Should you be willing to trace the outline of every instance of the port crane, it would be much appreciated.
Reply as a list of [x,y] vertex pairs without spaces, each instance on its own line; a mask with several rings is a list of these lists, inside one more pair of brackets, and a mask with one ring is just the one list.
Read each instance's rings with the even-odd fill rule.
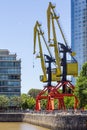
[[[55,81],[59,80],[59,77],[57,77],[57,71],[53,72],[51,70],[51,65],[52,63],[55,64],[55,60],[52,56],[51,52],[48,46],[44,37],[44,33],[42,32],[41,25],[37,20],[36,23],[34,27],[34,47],[33,54],[36,54],[36,39],[38,39],[39,49],[39,55],[37,55],[37,58],[40,58],[42,71],[43,71],[43,75],[40,75],[40,81],[45,82],[47,82],[48,83],[37,97],[36,100],[36,110],[40,110],[41,109],[40,106],[40,100],[43,99],[47,99],[48,103],[47,102],[47,107],[48,111],[50,109],[52,109],[51,103],[52,105],[52,99],[54,99],[50,97],[50,94],[49,96],[47,95],[43,96],[43,95],[45,92],[49,93],[52,88],[51,81]],[[43,53],[42,46],[41,42],[41,38],[42,38],[48,51],[48,54],[50,55],[44,54]],[[46,67],[46,64],[48,64],[48,67]]]
[[[37,20],[36,23],[34,27],[34,47],[33,54],[36,54],[36,38],[37,38],[39,46],[39,55],[36,56],[36,58],[40,58],[42,71],[43,71],[43,75],[40,75],[40,81],[45,82],[49,81],[48,80],[47,75],[47,71],[46,66],[47,60],[45,63],[45,59],[48,59],[48,58],[48,56],[50,57],[49,60],[50,59],[52,59],[48,61],[50,62],[54,62],[53,63],[55,67],[55,62],[54,58],[53,58],[49,47],[44,36],[44,34],[41,28],[41,25]],[[52,81],[56,81],[60,80],[60,77],[57,77],[58,73],[57,69],[56,68],[56,67],[52,69],[55,71],[51,72],[52,77]],[[48,52],[48,55],[45,55],[47,54],[43,54],[42,45],[41,41],[43,38],[44,45],[45,45]]]
[[[34,28],[34,49],[33,54],[37,53],[36,52],[36,39],[38,36],[39,49],[40,53],[39,51],[39,55],[36,55],[38,56],[36,57],[41,59],[41,65],[43,72],[43,76],[41,76],[40,80],[44,82],[48,81],[47,80],[46,70],[45,66],[44,57],[41,44],[40,37],[42,36],[43,38],[43,34],[40,27],[41,26],[38,21],[37,21]],[[47,45],[47,44],[46,43],[46,45]],[[49,50],[49,49],[48,48],[48,50]]]
[[[63,71],[61,75],[62,77],[62,82],[66,82],[67,81],[67,77],[68,75],[77,76],[78,74],[78,64],[75,58],[74,59],[75,54],[68,45],[63,32],[61,26],[60,27],[59,17],[56,13],[54,9],[55,9],[55,7],[50,1],[47,11],[47,19],[48,35],[48,41],[50,42],[51,39],[53,39],[53,44],[50,45],[55,48],[54,49],[56,63],[61,70],[60,66],[63,66],[63,70],[61,71]],[[57,27],[55,27],[55,22],[56,22],[59,29],[60,31],[65,44],[61,43],[58,42],[56,35],[56,29]],[[72,62],[70,61],[71,62],[67,62],[67,53],[69,53],[70,54],[72,58]],[[61,59],[60,57],[60,53],[62,53],[63,56],[62,57],[61,63],[60,62],[59,60]],[[51,35],[51,26],[52,24],[52,28],[53,38]],[[65,84],[63,87],[63,93],[65,93]],[[59,45],[61,49],[59,51]],[[59,66],[58,64],[59,62]]]
[[[60,59],[61,59],[60,56],[61,51],[63,51],[63,50],[70,54],[72,58],[72,62],[68,63],[67,61],[66,65],[67,63],[67,70],[66,68],[67,72],[67,75],[77,76],[78,74],[78,64],[75,58],[74,59],[75,53],[76,52],[72,52],[72,50],[68,45],[65,37],[60,24],[59,20],[59,16],[57,16],[57,15],[54,9],[55,9],[55,7],[50,1],[47,11],[47,22],[48,34],[48,38],[49,44],[52,38],[53,40],[53,44],[49,45],[53,47],[54,47],[55,59],[59,68],[61,69],[60,66],[61,66]],[[56,36],[56,31],[57,25],[59,29],[61,34],[64,41],[64,45],[63,43],[59,43]],[[52,29],[53,37],[51,37],[51,23],[52,25]],[[55,26],[55,21],[57,24],[56,28]],[[60,47],[62,50],[59,50],[59,45]],[[64,56],[66,55],[64,51]],[[66,62],[66,57],[64,58],[65,60]],[[58,64],[59,62],[59,66]]]
[[[67,43],[61,27],[59,21],[59,16],[56,15],[55,10],[54,11],[55,6],[50,2],[47,11],[47,21],[48,33],[48,37],[49,47],[48,44],[46,42],[45,38],[44,38],[42,30],[41,30],[39,22],[36,22],[36,24],[34,28],[34,53],[35,55],[36,41],[36,35],[38,35],[38,39],[40,55],[39,58],[41,58],[41,64],[43,72],[43,74],[40,79],[41,79],[42,82],[48,82],[47,86],[45,86],[43,90],[37,95],[36,100],[36,105],[35,109],[38,110],[40,110],[41,109],[40,104],[40,100],[42,99],[46,99],[47,101],[47,105],[46,109],[49,110],[54,110],[54,99],[58,99],[58,109],[64,109],[66,108],[64,102],[64,97],[67,96],[72,97],[72,95],[75,99],[74,109],[75,108],[77,108],[78,102],[78,101],[77,97],[73,94],[74,90],[74,85],[72,85],[70,81],[67,80],[67,75],[77,76],[78,74],[78,64],[74,57],[74,54],[71,49],[68,45]],[[54,21],[56,21],[61,33],[65,44],[61,43],[58,42],[57,38],[55,25]],[[49,55],[43,54],[41,45],[40,36],[42,36],[47,49],[49,53]],[[73,61],[68,63],[67,60],[67,54],[68,52],[71,56],[73,60]],[[54,48],[55,58],[53,58],[49,48],[52,47]],[[56,64],[55,73],[52,72],[52,68],[51,64],[53,63]],[[57,84],[56,86],[52,86],[51,82],[56,80]],[[61,88],[62,86],[62,93],[60,93],[59,89]],[[51,24],[52,26],[52,38],[51,35]],[[45,92],[48,92],[47,95],[44,96]],[[62,58],[60,57],[60,53],[62,53]],[[46,64],[48,64],[48,66],[46,69]],[[52,41],[53,43],[50,42]]]

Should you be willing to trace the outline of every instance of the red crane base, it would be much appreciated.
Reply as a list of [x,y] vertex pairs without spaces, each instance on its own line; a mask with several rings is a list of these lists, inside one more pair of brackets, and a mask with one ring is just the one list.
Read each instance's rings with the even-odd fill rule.
[[[74,97],[75,101],[74,99],[74,109],[77,109],[78,105],[78,101],[77,97],[73,94],[75,88],[69,81],[65,81],[65,82],[60,81],[56,86],[45,86],[43,90],[37,95],[36,99],[36,103],[35,110],[40,111],[41,109],[41,105],[40,101],[43,99],[47,100],[46,109],[46,110],[51,111],[49,110],[54,110],[55,109],[54,104],[54,99],[57,99],[58,101],[58,110],[65,110],[66,108],[64,101],[64,97]],[[66,89],[65,93],[60,93],[59,89],[62,87],[65,87],[65,91]],[[72,93],[68,93],[68,90],[72,91],[70,92]]]

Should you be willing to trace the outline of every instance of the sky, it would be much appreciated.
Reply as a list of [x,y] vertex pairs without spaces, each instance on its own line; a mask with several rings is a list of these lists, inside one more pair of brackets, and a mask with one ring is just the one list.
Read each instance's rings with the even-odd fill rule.
[[[22,85],[21,91],[22,93],[26,93],[32,88],[43,89],[44,83],[41,83],[39,79],[39,75],[41,75],[41,68],[40,63],[38,60],[37,61],[33,55],[33,44],[34,46],[33,39],[33,31],[35,23],[38,20],[42,25],[42,27],[44,31],[44,33],[47,32],[47,24],[46,13],[49,2],[52,2],[55,6],[56,4],[56,13],[60,15],[60,22],[62,26],[64,33],[69,44],[70,46],[71,38],[71,17],[70,10],[71,12],[70,5],[70,0],[0,0],[0,49],[7,49],[9,50],[11,54],[17,54],[17,59],[21,59],[21,87]],[[46,40],[47,39],[47,35],[45,35]]]

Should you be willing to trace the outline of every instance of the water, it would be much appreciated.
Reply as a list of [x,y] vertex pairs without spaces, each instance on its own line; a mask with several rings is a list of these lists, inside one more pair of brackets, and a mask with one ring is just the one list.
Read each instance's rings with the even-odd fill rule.
[[13,123],[9,122],[0,122],[0,130],[50,130],[48,129],[37,126],[26,123],[20,122],[13,122],[15,123],[11,122]]

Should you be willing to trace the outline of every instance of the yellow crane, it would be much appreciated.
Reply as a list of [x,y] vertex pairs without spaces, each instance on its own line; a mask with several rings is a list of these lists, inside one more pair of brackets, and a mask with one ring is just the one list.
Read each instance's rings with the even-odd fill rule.
[[[55,9],[55,7],[50,1],[47,11],[47,20],[48,34],[48,39],[49,43],[51,40],[52,39],[53,39],[53,43],[53,44],[49,45],[54,47],[55,58],[57,67],[58,76],[59,75],[61,75],[62,74],[61,69],[61,62],[60,58],[59,45],[62,45],[63,48],[63,45],[59,43],[58,43],[56,35],[56,30],[54,22],[56,22],[60,31],[65,44],[66,49],[71,56],[73,61],[72,62],[68,62],[67,65],[67,75],[77,76],[78,74],[78,64],[74,57],[75,55],[75,53],[71,51],[71,47],[70,49],[69,47],[66,40],[63,32],[59,22],[59,16],[57,16],[57,15],[54,9]],[[53,38],[52,37],[51,39],[51,24],[52,26]]]
[[38,36],[39,50],[39,55],[36,57],[41,59],[41,65],[43,72],[43,76],[40,77],[40,80],[44,82],[47,82],[46,67],[45,68],[46,64],[45,66],[44,56],[42,50],[41,42],[40,37],[44,35],[43,34],[40,28],[41,24],[40,25],[38,21],[37,21],[34,28],[34,49],[33,54],[37,53],[36,52],[36,37]]
[[49,4],[47,11],[47,20],[48,34],[48,39],[50,42],[50,27],[51,19],[55,19],[60,30],[62,36],[65,44],[68,46],[67,42],[61,27],[60,24],[59,20],[59,16],[57,16],[57,15],[54,9],[55,9],[56,5],[55,7],[50,1]]
[[47,19],[48,27],[47,25],[48,29],[48,41],[49,43],[51,39],[50,36],[50,25],[52,21],[52,26],[53,36],[52,40],[53,38],[53,44],[50,44],[51,47],[54,47],[54,51],[55,55],[56,65],[57,75],[60,76],[61,76],[61,61],[59,51],[57,39],[56,34],[54,22],[54,19],[56,18],[59,18],[55,16],[56,17],[54,18],[54,15],[51,13],[51,7],[53,10],[54,6],[50,3],[49,2],[49,6],[47,10]]
[[[37,58],[40,58],[41,62],[41,66],[43,73],[43,75],[40,75],[40,81],[45,82],[47,82],[48,81],[47,70],[45,62],[45,60],[42,48],[41,41],[41,37],[42,37],[46,47],[48,51],[50,57],[52,58],[52,55],[48,45],[47,45],[46,41],[44,37],[44,34],[41,29],[41,25],[37,20],[36,23],[34,27],[34,47],[33,54],[36,54],[36,37],[38,39],[39,47],[39,55],[37,55]],[[53,68],[51,73],[52,79],[52,81],[56,81],[60,80],[60,77],[57,76],[57,73],[56,68]]]

